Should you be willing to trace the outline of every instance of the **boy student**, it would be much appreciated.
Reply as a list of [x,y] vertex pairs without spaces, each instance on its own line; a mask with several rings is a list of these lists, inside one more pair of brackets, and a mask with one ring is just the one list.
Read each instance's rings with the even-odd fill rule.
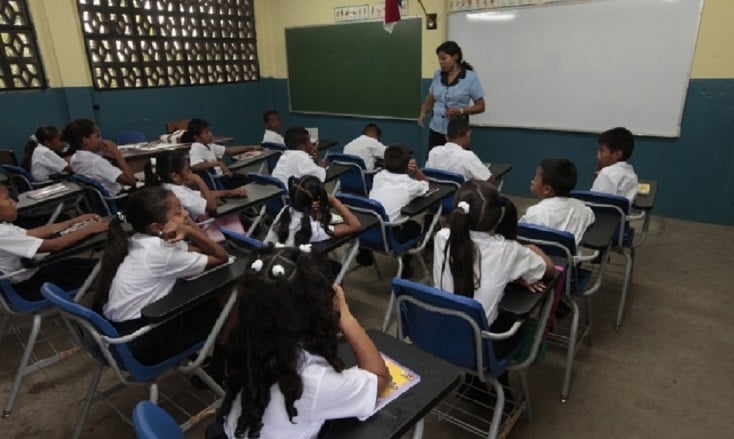
[[474,179],[483,181],[494,182],[491,173],[486,165],[480,160],[476,154],[468,149],[471,141],[471,130],[467,121],[461,117],[449,120],[446,137],[447,143],[442,146],[437,146],[431,149],[425,167],[432,168],[454,172],[463,175],[466,181]]
[[592,209],[579,200],[572,198],[568,198],[570,191],[574,189],[577,181],[577,169],[571,161],[566,159],[548,159],[543,160],[537,168],[530,186],[531,193],[542,201],[528,208],[526,213],[518,222],[539,225],[572,233],[575,238],[577,245],[580,244],[584,233],[588,227],[595,219]]
[[264,113],[263,118],[265,125],[265,130],[262,143],[273,143],[281,145],[285,145],[284,137],[280,134],[281,124],[281,119],[279,113],[275,110],[269,110]]
[[187,138],[193,140],[189,153],[190,166],[193,171],[200,171],[212,169],[216,175],[223,175],[222,182],[226,188],[231,189],[245,184],[249,181],[242,175],[234,175],[222,160],[225,153],[233,155],[256,150],[262,150],[262,147],[258,145],[248,146],[237,146],[227,147],[213,143],[213,135],[210,124],[206,120],[200,119],[192,119],[187,126]]
[[[30,229],[26,229],[12,224],[17,218],[17,203],[10,197],[7,186],[0,184],[0,255],[0,273],[9,276],[9,280],[19,295],[27,300],[34,301],[41,299],[40,288],[44,282],[53,282],[67,291],[79,288],[91,272],[97,261],[80,258],[69,258],[37,268],[18,272],[23,269],[21,258],[33,258],[36,254],[44,252],[56,252],[70,247],[92,235],[107,230],[108,223],[95,214],[88,214],[58,223]],[[68,229],[70,230],[61,234],[59,233]]]
[[376,158],[383,159],[385,151],[387,147],[380,142],[381,138],[381,129],[375,124],[369,123],[363,130],[361,135],[347,144],[343,150],[344,154],[349,154],[357,156],[363,159],[367,170],[374,170]]
[[601,134],[598,140],[597,163],[596,177],[590,190],[627,197],[632,203],[638,191],[638,179],[631,164],[627,163],[634,149],[634,139],[632,134],[628,129],[621,127],[616,127]]
[[287,148],[280,157],[271,175],[279,179],[288,187],[288,181],[290,177],[294,177],[299,178],[305,175],[312,175],[317,177],[321,182],[325,182],[326,172],[323,162],[317,163],[318,151],[316,146],[311,141],[307,130],[302,127],[292,127],[287,130],[285,134],[285,144]]

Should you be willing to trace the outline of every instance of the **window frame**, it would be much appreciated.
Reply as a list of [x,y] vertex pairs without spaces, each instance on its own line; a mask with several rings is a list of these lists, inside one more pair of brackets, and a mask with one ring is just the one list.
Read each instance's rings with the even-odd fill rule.
[[[36,30],[27,0],[4,0],[3,3],[8,2],[14,2],[20,6],[20,15],[25,19],[26,23],[22,25],[6,24],[0,24],[0,35],[5,33],[16,34],[26,34],[29,38],[28,43],[31,53],[30,60],[35,63],[37,70],[34,79],[37,79],[40,85],[36,86],[29,86],[25,84],[21,87],[15,87],[17,76],[12,73],[12,63],[6,55],[5,50],[0,50],[0,68],[2,78],[6,81],[6,86],[0,86],[0,93],[33,90],[44,90],[49,88],[49,82],[45,72],[44,65],[38,42],[38,36]],[[22,60],[27,58],[12,58],[12,60]],[[12,83],[13,86],[7,87],[8,83]],[[3,47],[6,43],[2,43]]]

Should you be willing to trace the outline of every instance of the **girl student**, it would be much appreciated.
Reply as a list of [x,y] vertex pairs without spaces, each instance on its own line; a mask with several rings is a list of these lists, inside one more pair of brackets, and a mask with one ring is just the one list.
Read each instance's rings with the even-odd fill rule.
[[[145,186],[160,186],[173,192],[193,219],[198,222],[205,220],[208,214],[216,212],[218,199],[228,197],[242,197],[246,195],[244,188],[238,187],[231,189],[214,191],[209,188],[200,176],[192,172],[188,160],[182,152],[176,151],[165,151],[155,159],[155,167],[152,160],[145,164]],[[237,214],[229,214],[217,218],[211,223],[204,225],[203,228],[209,237],[219,242],[225,239],[219,230],[220,226],[245,234],[241,221]]]
[[[228,259],[228,254],[222,247],[207,237],[205,233],[188,218],[188,214],[174,194],[170,191],[160,187],[145,188],[130,195],[125,211],[125,218],[135,232],[129,239],[124,232],[119,218],[114,218],[110,225],[108,235],[108,246],[102,257],[101,273],[99,277],[92,308],[103,314],[122,335],[129,334],[146,325],[141,318],[141,310],[147,305],[169,294],[177,279],[198,274],[209,268],[225,263]],[[129,343],[128,347],[133,355],[144,364],[155,364],[206,338],[220,312],[220,305],[213,299],[157,327]],[[213,356],[223,355],[223,348],[217,345]]]
[[[532,291],[541,291],[546,287],[542,282],[543,277],[553,275],[555,270],[550,258],[535,246],[524,246],[514,240],[517,228],[517,212],[511,201],[505,199],[504,204],[493,185],[485,181],[471,180],[463,185],[457,192],[455,198],[455,207],[449,219],[450,226],[439,231],[434,238],[434,260],[433,273],[437,288],[475,299],[482,304],[493,332],[504,332],[512,326],[515,320],[498,313],[498,306],[506,284],[515,281],[521,282]],[[494,341],[495,349],[499,357],[515,346],[516,339]]]
[[[350,417],[368,418],[374,411],[377,398],[390,383],[391,377],[383,359],[372,341],[351,313],[342,287],[331,284],[312,255],[290,248],[279,248],[261,256],[256,256],[243,277],[239,307],[239,326],[234,330],[228,349],[224,399],[216,420],[207,432],[207,437],[232,438],[261,437],[316,438],[325,420]],[[338,334],[340,330],[357,359],[357,366],[346,369],[337,355]]]
[[35,134],[31,136],[29,141],[25,147],[24,156],[21,165],[23,168],[30,172],[34,179],[41,181],[48,180],[52,175],[64,172],[71,173],[72,169],[67,160],[61,157],[64,147],[64,143],[61,138],[62,131],[58,128],[53,126],[41,126],[36,130]]
[[[296,246],[340,237],[357,232],[362,228],[358,218],[335,197],[327,193],[322,182],[316,176],[307,175],[302,177],[292,184],[290,188],[291,205],[283,208],[276,217],[264,241],[266,243],[278,243],[288,246]],[[344,221],[335,225],[331,225],[331,211],[332,207]]]

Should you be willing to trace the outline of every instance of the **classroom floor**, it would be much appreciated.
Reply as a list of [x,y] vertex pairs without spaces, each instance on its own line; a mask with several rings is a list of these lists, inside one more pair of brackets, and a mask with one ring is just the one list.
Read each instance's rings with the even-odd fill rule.
[[[734,274],[730,265],[734,238],[734,228],[653,217],[648,242],[638,251],[635,273],[622,328],[616,332],[613,327],[621,278],[621,257],[615,256],[601,291],[594,298],[595,325],[592,334],[593,343],[581,351],[575,363],[569,402],[562,405],[559,397],[563,370],[563,357],[558,349],[550,348],[543,362],[530,369],[529,380],[535,417],[529,424],[521,419],[510,434],[511,438],[567,438],[572,437],[627,438],[727,438],[734,437],[734,422],[730,419],[734,408],[734,330],[731,326]],[[71,435],[94,364],[85,354],[77,354],[64,361],[26,377],[11,417],[0,420],[0,436],[7,438],[66,438]],[[375,293],[380,282],[373,269],[367,268],[346,276],[344,287],[354,313],[366,327],[380,327],[390,290],[386,279],[380,293]],[[92,408],[83,437],[112,439],[133,437],[132,430],[103,402]],[[4,404],[22,351],[15,337],[7,336],[0,340],[0,395]],[[424,438],[456,438],[473,436],[428,416]],[[129,414],[137,399],[146,398],[146,388],[123,391],[119,402]],[[161,384],[161,391],[178,392],[189,387],[185,380],[174,377]],[[392,260],[377,256],[384,274],[397,268]],[[187,433],[186,438],[203,438],[203,427],[202,423]],[[107,383],[115,383],[115,377],[107,371],[102,379]],[[514,198],[522,211],[530,200]],[[49,332],[62,332],[49,325]]]

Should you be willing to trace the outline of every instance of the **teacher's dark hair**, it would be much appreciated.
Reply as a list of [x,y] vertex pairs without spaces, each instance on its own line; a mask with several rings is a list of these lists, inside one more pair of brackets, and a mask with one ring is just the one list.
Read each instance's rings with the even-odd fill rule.
[[437,56],[441,51],[451,56],[458,55],[457,61],[464,69],[469,70],[473,70],[473,66],[464,60],[462,51],[460,47],[456,42],[452,41],[446,41],[437,47],[436,52]]

